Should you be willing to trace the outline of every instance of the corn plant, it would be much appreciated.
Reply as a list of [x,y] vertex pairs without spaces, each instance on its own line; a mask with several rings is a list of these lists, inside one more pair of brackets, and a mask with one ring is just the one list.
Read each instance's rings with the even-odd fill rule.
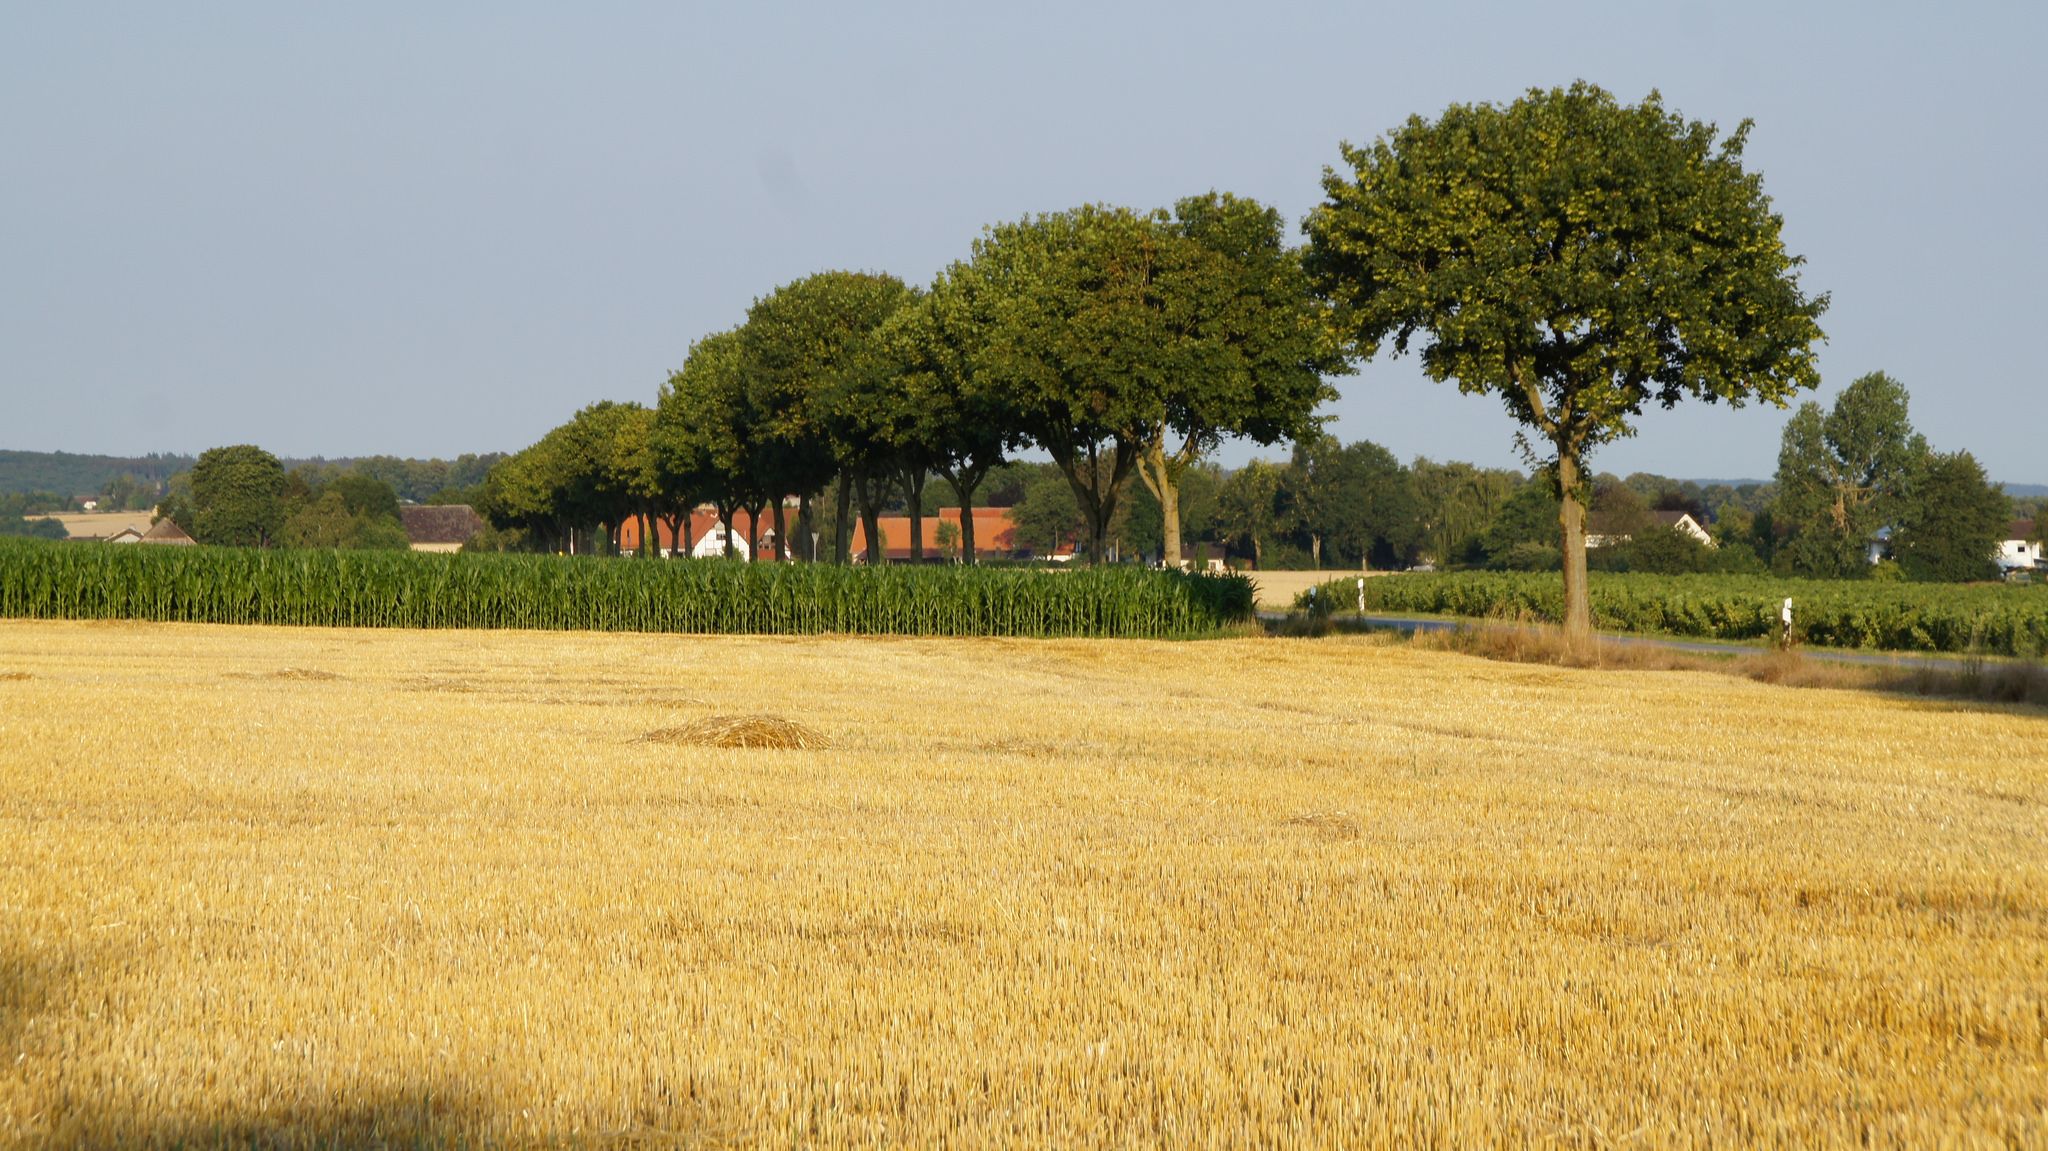
[[483,628],[778,634],[840,633],[1076,637],[1115,636],[1165,637],[1204,634],[1250,617],[1252,592],[1245,579],[1120,567],[1054,571],[946,566],[857,568],[700,560],[636,564],[586,557],[86,546],[32,541],[0,541],[0,616],[354,627]]

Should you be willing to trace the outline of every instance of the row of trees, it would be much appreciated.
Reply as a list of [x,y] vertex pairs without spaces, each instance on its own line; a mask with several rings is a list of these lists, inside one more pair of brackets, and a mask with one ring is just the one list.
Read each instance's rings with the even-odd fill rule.
[[[1346,365],[1277,212],[1252,200],[1212,192],[1151,213],[1094,205],[993,227],[925,290],[880,273],[825,272],[796,281],[753,303],[742,326],[698,340],[650,409],[632,403],[594,405],[492,471],[481,510],[498,526],[520,530],[537,546],[559,547],[576,522],[614,527],[628,517],[676,523],[696,503],[714,503],[729,526],[739,509],[773,512],[777,540],[788,540],[782,497],[795,495],[798,538],[818,529],[817,499],[832,493],[833,558],[845,561],[855,513],[873,541],[881,509],[898,499],[919,508],[928,477],[942,477],[966,508],[991,470],[1027,446],[1047,453],[1073,496],[1089,557],[1104,559],[1119,504],[1134,476],[1161,510],[1164,560],[1180,561],[1179,491],[1186,473],[1227,437],[1271,444],[1310,433],[1317,404],[1334,393],[1323,380]],[[969,516],[962,549],[976,553]],[[924,550],[913,519],[912,555]]]
[[[653,487],[667,500],[770,501],[789,491],[810,500],[836,474],[842,504],[902,477],[981,467],[991,454],[1029,443],[1047,452],[1070,485],[1098,560],[1126,477],[1136,473],[1160,504],[1167,562],[1180,559],[1179,487],[1188,470],[1225,436],[1271,443],[1307,433],[1327,376],[1388,346],[1398,355],[1419,340],[1426,373],[1503,403],[1524,427],[1528,453],[1558,497],[1568,643],[1590,644],[1585,542],[1590,452],[1625,434],[1646,403],[1784,401],[1818,382],[1813,350],[1827,297],[1807,297],[1760,179],[1741,166],[1747,123],[1729,135],[1666,111],[1656,94],[1630,108],[1584,83],[1530,94],[1510,105],[1454,105],[1433,122],[1416,116],[1366,148],[1343,147],[1344,169],[1325,172],[1325,200],[1305,220],[1306,253],[1285,247],[1277,214],[1250,201],[1211,194],[1154,214],[1093,207],[993,227],[923,294],[886,277],[827,274],[758,301],[742,329],[700,342],[657,406],[651,444]],[[546,516],[506,500],[506,521]]]

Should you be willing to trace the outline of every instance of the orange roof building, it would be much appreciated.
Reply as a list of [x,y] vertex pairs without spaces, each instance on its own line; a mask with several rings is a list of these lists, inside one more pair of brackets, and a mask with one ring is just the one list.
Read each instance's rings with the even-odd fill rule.
[[[976,558],[1009,558],[1019,550],[1008,508],[975,508],[973,512]],[[724,554],[724,541],[716,509],[706,506],[693,509],[689,517],[683,546],[694,556],[706,557]],[[772,515],[764,512],[757,533],[747,512],[736,512],[733,521],[733,554],[747,557],[749,538],[758,539],[763,561],[777,559]],[[956,558],[957,542],[951,550],[939,546],[940,524],[951,524],[953,535],[960,531],[960,508],[942,508],[938,515],[922,517],[924,558],[928,561]],[[880,516],[879,526],[887,560],[906,563],[910,557],[910,521],[908,516]],[[619,527],[618,544],[622,552],[637,553],[641,545],[641,524],[631,518]],[[663,556],[672,555],[678,547],[671,524],[658,520],[653,533]],[[857,563],[865,559],[868,548],[863,524],[856,518],[852,528],[851,552]],[[791,539],[792,549],[801,548],[806,555],[814,545],[819,558],[830,557],[831,540]],[[785,508],[785,522],[793,537],[796,531],[796,510]]]

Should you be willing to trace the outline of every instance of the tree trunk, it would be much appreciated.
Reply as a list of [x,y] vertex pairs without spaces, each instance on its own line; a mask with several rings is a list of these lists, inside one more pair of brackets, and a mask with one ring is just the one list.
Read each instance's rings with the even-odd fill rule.
[[1558,478],[1561,498],[1560,521],[1562,531],[1563,583],[1565,606],[1564,630],[1567,649],[1574,658],[1585,659],[1591,656],[1593,649],[1585,539],[1585,509],[1580,500],[1581,468],[1578,459],[1560,446],[1558,463]]
[[816,563],[815,545],[810,541],[816,530],[813,514],[811,493],[805,492],[799,494],[798,512],[796,529],[798,537],[792,554],[798,557],[800,561]]
[[1253,566],[1255,571],[1263,571],[1262,554],[1262,544],[1260,538],[1254,533],[1251,537],[1253,556]]
[[879,525],[882,484],[878,478],[862,474],[854,479],[853,488],[859,507],[866,547],[867,563],[871,566],[878,566],[887,562],[887,556]]
[[850,563],[851,539],[852,530],[851,515],[852,486],[849,478],[843,474],[838,481],[836,505],[837,511],[834,536],[834,563],[843,566]]
[[735,556],[734,537],[734,520],[736,510],[734,506],[728,503],[721,503],[719,507],[720,519],[723,526],[723,551],[725,558],[730,559]]
[[747,508],[749,515],[748,553],[747,557],[749,563],[757,562],[759,557],[759,534],[762,505],[754,505]]
[[787,530],[786,517],[783,501],[778,497],[772,504],[772,526],[775,537],[775,561],[779,563],[787,562],[789,558],[786,530]]
[[1163,431],[1146,449],[1139,464],[1140,476],[1159,504],[1162,516],[1162,566],[1171,569],[1181,568],[1183,559],[1178,498],[1178,467],[1166,453]]
[[1310,533],[1312,556],[1312,569],[1318,572],[1322,570],[1322,534],[1315,532]]
[[[1107,556],[1107,527],[1113,516],[1119,490],[1138,454],[1131,445],[1118,441],[1112,448],[1109,477],[1102,476],[1099,444],[1088,444],[1085,460],[1078,458],[1068,446],[1054,452],[1054,461],[1068,481],[1090,532],[1089,563],[1100,565]],[[1087,478],[1081,475],[1085,465]]]
[[927,473],[920,467],[905,468],[905,486],[908,499],[909,521],[909,540],[910,562],[915,565],[923,563],[922,508],[922,495],[927,479]]
[[971,564],[976,562],[972,495],[981,477],[963,470],[957,473],[947,473],[947,479],[953,487],[960,502],[961,513],[960,536],[960,553],[962,563]]

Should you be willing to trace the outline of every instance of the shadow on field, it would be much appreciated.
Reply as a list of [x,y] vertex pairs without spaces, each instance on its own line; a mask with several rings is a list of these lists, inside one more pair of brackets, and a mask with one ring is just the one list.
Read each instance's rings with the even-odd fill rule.
[[[60,1030],[34,1025],[38,1016],[59,1012],[59,1029],[80,1023],[80,1013],[62,1014],[80,994],[80,977],[90,959],[69,950],[40,954],[17,941],[0,940],[0,1133],[0,1144],[62,1149],[143,1148],[259,1148],[268,1151],[382,1151],[386,1149],[531,1148],[594,1144],[610,1148],[731,1146],[734,1142],[711,1122],[735,1102],[731,1093],[698,1083],[642,1100],[641,1121],[625,1129],[529,1133],[536,1124],[518,1093],[491,1090],[486,1084],[419,1082],[403,1068],[390,1068],[393,1077],[415,1082],[340,1087],[328,1097],[263,1105],[261,1101],[204,1115],[171,1115],[139,1108],[136,1097],[121,1091],[103,1092],[104,1070],[66,1058],[61,1049],[70,1045]],[[8,1132],[10,1098],[25,1104]],[[231,1081],[240,1069],[224,1064],[214,1071]]]
[[47,966],[31,959],[24,949],[13,943],[0,943],[0,1050],[11,1054],[19,1050],[18,1043],[31,1016],[42,1010],[48,1000],[51,974]]
[[286,1105],[259,1114],[229,1113],[201,1118],[175,1118],[138,1112],[115,1112],[76,1102],[70,1114],[47,1115],[33,1145],[54,1148],[130,1148],[153,1149],[261,1148],[265,1151],[385,1151],[400,1148],[439,1151],[461,1148],[523,1149],[594,1145],[610,1148],[731,1146],[734,1142],[705,1128],[650,1124],[628,1129],[526,1134],[529,1125],[516,1103],[460,1088],[410,1086],[349,1092],[346,1098]]
[[81,1116],[77,1135],[55,1130],[49,1145],[60,1147],[209,1148],[346,1151],[394,1148],[426,1149],[521,1146],[487,1134],[489,1115],[477,1112],[472,1101],[436,1090],[414,1089],[353,1100],[281,1107],[277,1112],[255,1115],[230,1114],[203,1120],[173,1120],[146,1114]]

